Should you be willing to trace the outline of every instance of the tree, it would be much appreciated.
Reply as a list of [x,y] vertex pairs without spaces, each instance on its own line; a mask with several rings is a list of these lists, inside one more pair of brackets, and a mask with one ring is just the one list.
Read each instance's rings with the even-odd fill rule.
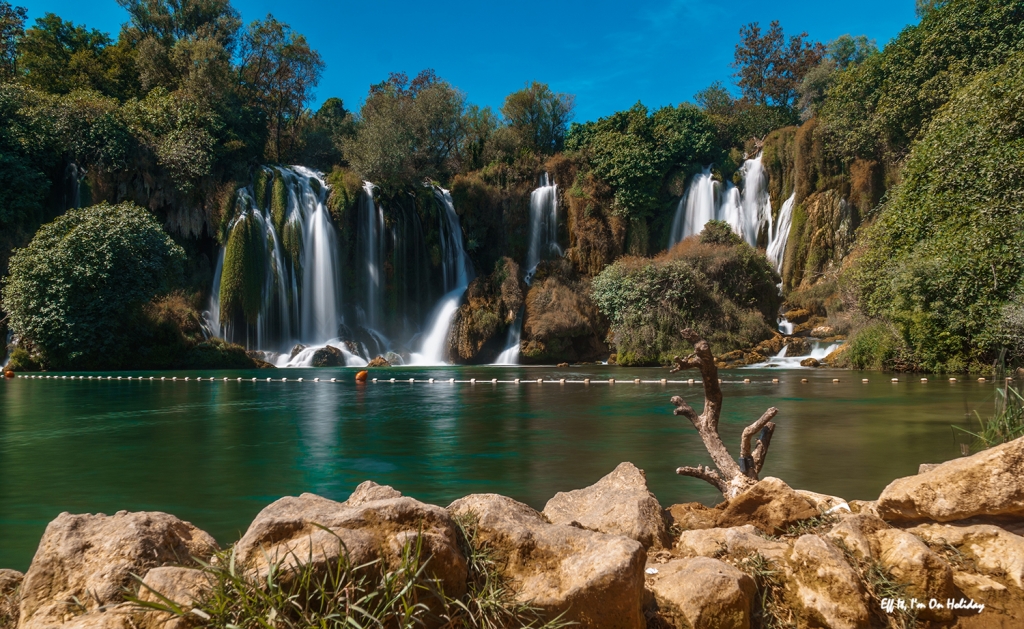
[[[778,410],[773,407],[766,410],[762,416],[743,430],[740,445],[740,455],[738,461],[733,459],[721,439],[718,430],[723,400],[715,359],[707,342],[691,329],[681,330],[681,336],[694,345],[694,352],[685,358],[675,357],[672,372],[694,368],[700,370],[705,397],[703,411],[700,415],[679,395],[670,399],[675,406],[674,414],[686,417],[697,430],[716,468],[710,468],[702,465],[678,467],[677,474],[701,479],[713,485],[728,499],[735,497],[758,481],[775,427],[772,421]],[[751,439],[757,434],[757,447],[751,448]]]
[[822,43],[806,41],[807,32],[789,38],[788,44],[779,21],[773,21],[770,25],[768,32],[763,34],[758,23],[751,23],[740,28],[740,42],[736,46],[733,67],[737,69],[735,77],[744,97],[756,104],[791,107],[797,95],[798,87],[808,71],[819,64],[826,51]]
[[240,47],[238,76],[243,94],[266,118],[269,134],[269,143],[266,157],[273,161],[282,161],[292,147],[291,129],[299,119],[306,105],[313,97],[313,92],[322,74],[324,63],[319,54],[309,46],[304,36],[293,32],[290,27],[268,14],[264,20],[251,23],[243,34]]
[[490,161],[488,158],[492,152],[492,138],[500,126],[500,120],[490,107],[480,107],[476,105],[468,105],[462,119],[462,125],[464,133],[463,144],[460,152],[463,162],[463,167],[469,169],[478,169],[483,167]]
[[9,313],[11,328],[38,351],[47,366],[53,368],[74,368],[79,365],[102,364],[108,355],[122,351],[132,315],[156,295],[171,288],[179,279],[185,255],[181,247],[174,243],[149,212],[130,203],[115,206],[104,204],[82,209],[73,209],[40,229],[27,247],[17,250],[10,262],[10,273],[2,289],[3,309]]
[[552,92],[546,84],[532,82],[524,89],[508,95],[501,109],[505,124],[513,131],[517,138],[519,146],[526,148],[539,155],[550,155],[562,149],[568,125],[572,118],[575,97],[572,95]]
[[48,92],[64,94],[74,89],[90,88],[99,91],[105,91],[106,81],[103,55],[105,48],[111,44],[109,36],[95,29],[91,30],[62,19],[53,13],[48,13],[36,20],[35,26],[27,30],[19,47],[19,60],[24,79],[28,84]]
[[24,25],[27,13],[25,8],[13,6],[4,0],[0,0],[0,80],[8,80],[18,74],[17,56],[17,45],[24,32]]
[[925,18],[929,14],[947,4],[948,0],[916,0],[915,12],[917,17],[921,19]]
[[459,170],[459,150],[463,136],[462,120],[465,96],[430,70],[423,70],[411,82],[405,73],[392,73],[387,80],[371,86],[369,95],[360,112],[360,120],[356,134],[345,146],[346,156],[361,176],[385,187],[395,188],[417,184],[425,178],[445,180]]

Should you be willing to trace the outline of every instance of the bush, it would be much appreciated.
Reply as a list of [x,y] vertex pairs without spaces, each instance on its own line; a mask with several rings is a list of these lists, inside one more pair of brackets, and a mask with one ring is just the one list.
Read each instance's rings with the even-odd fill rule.
[[11,327],[23,340],[36,348],[45,366],[52,368],[71,368],[104,364],[123,350],[132,315],[159,292],[167,290],[180,276],[185,255],[147,211],[129,202],[114,206],[106,203],[83,209],[74,209],[40,229],[27,247],[17,250],[10,262],[10,272],[2,291],[4,309],[9,313]]
[[[691,327],[711,343],[713,351],[720,353],[751,346],[772,335],[773,325],[780,303],[777,287],[778,276],[764,257],[744,243],[712,244],[703,242],[697,236],[686,239],[669,251],[653,259],[634,257],[622,257],[593,280],[592,293],[600,311],[610,318],[620,365],[667,364],[673,355],[688,352],[686,344],[679,335],[680,328]],[[712,226],[710,239],[720,231]]]
[[915,146],[903,171],[903,182],[892,190],[878,220],[865,232],[866,250],[850,271],[860,305],[868,316],[889,320],[925,371],[949,371],[992,362],[1003,345],[1000,315],[1024,276],[1024,176],[1024,56],[1023,52],[998,69],[981,74],[938,113],[920,142]]

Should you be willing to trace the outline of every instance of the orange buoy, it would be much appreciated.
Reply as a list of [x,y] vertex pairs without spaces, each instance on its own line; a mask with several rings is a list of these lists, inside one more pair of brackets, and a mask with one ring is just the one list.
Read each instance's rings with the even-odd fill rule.
[[15,372],[12,370],[6,370],[4,373],[4,377],[9,379],[15,377]]
[[361,383],[366,381],[368,376],[368,371],[364,370],[358,372],[355,377],[356,382],[360,382]]

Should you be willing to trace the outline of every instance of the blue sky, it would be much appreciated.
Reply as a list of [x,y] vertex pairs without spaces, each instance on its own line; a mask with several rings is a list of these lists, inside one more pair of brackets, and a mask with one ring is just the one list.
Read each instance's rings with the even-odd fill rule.
[[[843,34],[865,34],[882,46],[915,20],[913,0],[864,0],[840,3],[665,0],[614,2],[605,0],[546,2],[531,0],[503,3],[481,1],[421,2],[390,0],[357,3],[339,2],[233,0],[246,23],[269,13],[305,35],[326,61],[326,69],[317,92],[317,102],[339,95],[350,109],[359,107],[371,84],[382,80],[392,71],[406,71],[410,76],[428,66],[466,93],[469,102],[499,108],[505,95],[534,80],[549,84],[556,91],[576,94],[576,120],[596,119],[640,102],[653,107],[691,100],[695,93],[717,79],[731,85],[731,63],[740,25],[756,21],[764,25],[777,18],[788,35],[806,31],[813,38],[824,42]],[[13,0],[28,9],[30,22],[48,12],[116,35],[127,14],[113,0]]]

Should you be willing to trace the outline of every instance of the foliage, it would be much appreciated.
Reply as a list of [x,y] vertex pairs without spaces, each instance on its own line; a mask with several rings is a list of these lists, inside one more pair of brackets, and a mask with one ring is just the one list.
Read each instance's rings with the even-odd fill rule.
[[10,274],[3,287],[3,307],[10,315],[11,328],[39,351],[46,366],[62,368],[88,363],[101,363],[104,354],[118,349],[125,338],[130,315],[158,293],[167,289],[180,275],[185,252],[167,236],[148,212],[132,204],[110,205],[104,203],[90,208],[71,210],[56,220],[42,227],[26,248],[17,250],[10,263]]
[[266,251],[263,221],[256,213],[250,212],[240,217],[234,224],[225,247],[225,253],[220,286],[220,320],[226,323],[234,321],[240,315],[250,324],[255,324],[263,301],[265,279],[264,275]]
[[908,158],[900,185],[891,190],[878,220],[865,232],[866,251],[851,272],[860,306],[868,316],[890,320],[925,370],[955,370],[977,363],[990,363],[1000,347],[1000,314],[1024,275],[1024,244],[1019,237],[1024,225],[1024,140],[1024,53],[1018,53],[1004,66],[977,76],[940,111]]
[[740,28],[740,42],[736,45],[733,66],[736,70],[737,84],[746,99],[756,104],[789,107],[794,104],[798,88],[808,71],[819,64],[827,51],[821,43],[806,41],[807,33],[790,37],[788,43],[778,21],[773,21],[763,36],[759,23],[753,22]]
[[979,426],[979,433],[974,433],[958,427],[953,427],[975,437],[979,449],[989,448],[1024,436],[1024,396],[1021,395],[1021,391],[1007,383],[1003,388],[997,390],[997,396],[995,400],[995,408],[992,416],[984,419],[975,410],[974,414]]
[[953,0],[927,13],[919,24],[907,27],[880,54],[868,56],[862,63],[852,65],[838,75],[819,111],[829,135],[829,150],[849,160],[855,157],[896,160],[903,156],[925,128],[933,114],[978,73],[1002,64],[1016,51],[1024,50],[1024,5],[1018,0]]
[[[279,162],[292,151],[289,144],[295,140],[287,135],[290,125],[299,120],[307,103],[311,101],[324,67],[323,59],[310,47],[304,36],[293,32],[290,27],[268,14],[265,20],[251,22],[241,37],[239,72],[241,90],[249,102],[254,103],[267,122],[269,132],[267,158]],[[340,112],[324,109],[325,117],[333,114],[344,119],[345,114],[343,106]]]
[[532,82],[522,90],[512,93],[507,96],[501,109],[501,113],[505,123],[511,131],[518,148],[540,155],[550,155],[562,149],[574,105],[573,95],[552,92],[546,84]]
[[666,196],[663,187],[671,171],[713,162],[718,155],[715,144],[715,130],[709,117],[695,106],[688,104],[658,109],[652,115],[640,102],[630,109],[596,121],[572,125],[566,144],[567,150],[580,152],[591,166],[595,174],[609,184],[614,192],[614,213],[627,218],[643,218],[652,214],[662,206]]
[[447,180],[458,168],[458,150],[462,137],[461,122],[465,96],[446,82],[438,78],[432,70],[424,70],[411,81],[404,73],[392,73],[388,80],[373,86],[360,112],[361,122],[354,137],[344,144],[345,152],[354,169],[363,177],[385,188],[394,190],[419,183],[424,179]]
[[25,7],[14,6],[5,0],[0,0],[0,81],[5,81],[17,75],[18,70],[17,57],[17,44],[24,32],[24,25],[27,14]]
[[[688,326],[709,340],[716,354],[751,346],[771,335],[780,300],[776,286],[779,278],[763,255],[743,243],[729,244],[708,244],[692,236],[657,258],[623,257],[607,268],[592,281],[592,295],[600,311],[610,318],[620,364],[667,364],[673,355],[687,351],[677,331]],[[713,226],[712,231],[715,235],[721,231]]]
[[798,87],[799,97],[798,106],[803,120],[807,120],[814,114],[841,70],[861,63],[873,55],[878,54],[878,49],[874,40],[869,40],[863,35],[853,37],[847,33],[826,44],[826,54],[820,63],[806,72]]
[[738,245],[744,241],[736,234],[728,223],[724,221],[713,220],[706,223],[702,231],[699,235],[699,241],[702,244],[719,245]]

